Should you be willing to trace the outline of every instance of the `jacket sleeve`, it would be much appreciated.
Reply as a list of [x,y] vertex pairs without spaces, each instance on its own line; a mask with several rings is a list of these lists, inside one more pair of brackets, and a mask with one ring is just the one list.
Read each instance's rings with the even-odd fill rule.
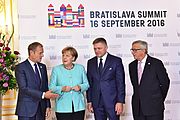
[[25,73],[29,71],[26,71],[22,68],[25,68],[21,65],[23,64],[19,65],[18,64],[15,68],[15,74],[17,81],[19,89],[19,92],[27,96],[29,96],[33,98],[34,100],[38,100],[37,101],[42,99],[42,96],[43,92],[37,89],[34,89],[29,87],[30,85],[28,83],[28,79],[29,79],[31,78],[27,78],[27,73]]
[[122,65],[122,61],[120,58],[118,62],[117,61],[116,72],[116,78],[117,90],[118,96],[117,97],[117,101],[121,103],[125,103],[125,74],[123,64]]
[[80,84],[81,89],[81,93],[82,92],[86,91],[89,87],[89,83],[87,77],[86,72],[83,66],[82,65],[82,70],[81,68],[82,74],[82,84]]
[[86,94],[87,98],[87,102],[90,103],[88,102],[92,102],[92,93],[91,95],[92,91],[92,79],[90,69],[90,64],[88,60],[87,67],[87,77],[89,84],[89,89],[88,89]]
[[164,99],[164,101],[166,97],[168,92],[170,81],[170,80],[166,71],[166,69],[161,61],[159,61],[157,69],[157,75],[159,80],[161,91]]

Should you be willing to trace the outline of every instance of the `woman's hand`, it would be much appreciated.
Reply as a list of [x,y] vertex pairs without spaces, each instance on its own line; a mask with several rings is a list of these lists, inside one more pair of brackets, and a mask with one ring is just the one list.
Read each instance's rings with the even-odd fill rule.
[[72,88],[69,86],[66,86],[62,87],[62,89],[63,92],[67,92],[71,91]]
[[72,90],[76,91],[76,92],[81,90],[81,87],[78,85],[77,85],[73,87],[72,86]]

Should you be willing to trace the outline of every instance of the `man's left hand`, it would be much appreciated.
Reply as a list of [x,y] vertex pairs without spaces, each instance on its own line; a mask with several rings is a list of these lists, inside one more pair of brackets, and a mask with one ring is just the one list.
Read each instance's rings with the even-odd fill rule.
[[115,109],[117,115],[121,115],[123,112],[123,103],[116,103],[115,108]]
[[50,116],[51,112],[51,108],[46,108],[46,115],[45,116],[47,120]]

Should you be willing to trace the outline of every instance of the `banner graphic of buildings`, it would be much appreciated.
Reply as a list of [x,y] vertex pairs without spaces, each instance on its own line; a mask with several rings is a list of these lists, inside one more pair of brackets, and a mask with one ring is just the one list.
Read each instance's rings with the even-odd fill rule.
[[56,11],[54,10],[54,6],[51,4],[49,4],[48,9],[48,26],[51,28],[72,28],[83,27],[85,26],[84,13],[84,8],[82,4],[81,3],[78,7],[78,11],[74,11],[73,12],[72,7],[69,3],[66,7],[63,3],[60,7],[60,10]]

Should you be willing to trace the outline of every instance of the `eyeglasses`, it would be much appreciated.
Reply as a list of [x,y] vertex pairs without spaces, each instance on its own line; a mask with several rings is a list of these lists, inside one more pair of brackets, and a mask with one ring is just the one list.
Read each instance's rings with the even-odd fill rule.
[[140,49],[131,49],[130,48],[131,52],[136,52],[140,50],[144,50],[142,49],[138,48]]

